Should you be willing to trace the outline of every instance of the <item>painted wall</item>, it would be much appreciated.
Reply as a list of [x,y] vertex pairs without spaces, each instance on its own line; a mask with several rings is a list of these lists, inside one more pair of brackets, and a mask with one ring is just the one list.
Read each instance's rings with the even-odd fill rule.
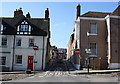
[[[43,47],[43,36],[24,36],[16,35],[15,38],[18,37],[20,37],[22,39],[21,42],[21,47],[19,47],[15,46],[14,59],[14,65],[13,70],[26,70],[28,65],[28,56],[34,56],[35,58],[34,54],[35,52],[32,47],[31,49],[29,46],[29,38],[34,38],[34,43],[36,43],[36,44],[39,48],[40,49],[36,51],[36,58],[34,59],[37,59],[37,63],[35,65],[35,70],[41,70],[42,68],[42,58],[43,54],[44,54],[44,57],[43,68],[45,68],[45,64],[44,63],[45,63],[46,47],[46,42],[47,38],[45,36],[44,39],[44,48]],[[12,35],[8,35],[8,36],[6,35],[8,39],[8,46],[4,48],[2,47],[0,47],[0,50],[2,50],[2,52],[10,52],[8,53],[1,53],[0,51],[0,56],[6,56],[6,66],[10,67],[10,70],[12,70],[12,61],[13,57],[12,59],[13,55],[13,40],[14,36]],[[15,55],[22,55],[22,64],[20,65],[15,64]],[[44,51],[44,53],[43,53],[43,49]]]

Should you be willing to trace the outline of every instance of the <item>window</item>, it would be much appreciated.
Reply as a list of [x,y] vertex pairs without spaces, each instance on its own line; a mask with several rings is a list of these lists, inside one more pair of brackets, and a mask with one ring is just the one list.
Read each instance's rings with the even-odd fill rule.
[[34,45],[34,39],[33,38],[29,38],[29,47],[33,47]]
[[90,43],[91,55],[97,55],[97,44],[95,43]]
[[17,34],[31,34],[31,26],[24,20],[17,28]]
[[1,45],[3,46],[7,46],[7,37],[2,37],[2,40]]
[[26,24],[21,24],[21,31],[28,31],[28,25]]
[[21,31],[24,31],[24,25],[21,25]]
[[24,31],[28,31],[28,25],[25,25]]
[[15,62],[17,64],[22,64],[22,55],[16,55]]
[[16,46],[21,46],[21,38],[16,38]]
[[97,24],[95,23],[90,23],[90,34],[97,34]]
[[6,65],[6,57],[0,57],[0,65]]
[[0,24],[1,32],[0,33],[3,34],[3,26],[1,22]]

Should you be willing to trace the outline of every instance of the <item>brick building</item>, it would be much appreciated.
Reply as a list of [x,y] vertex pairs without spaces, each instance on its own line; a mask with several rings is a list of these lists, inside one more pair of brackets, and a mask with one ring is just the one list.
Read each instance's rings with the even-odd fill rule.
[[[120,4],[112,13],[100,12],[88,12],[82,15],[80,15],[80,5],[78,4],[77,8],[76,17],[76,21],[74,23],[75,26],[74,31],[74,40],[75,44],[70,47],[73,47],[75,48],[73,49],[80,48],[80,57],[74,55],[74,64],[77,69],[79,65],[82,69],[83,68],[87,67],[87,63],[86,61],[89,57],[90,61],[90,67],[93,69],[103,69],[112,68],[110,69],[116,68],[120,68],[119,64],[120,62],[118,59],[119,55],[119,39],[118,37],[119,33],[118,33],[120,25],[120,18],[119,14]],[[86,53],[86,49],[90,51],[90,54]],[[70,57],[69,52],[70,54],[70,50],[68,53],[68,57]],[[70,41],[69,44],[67,45],[70,45]],[[80,61],[77,60],[80,59]],[[77,46],[75,47],[73,46]]]

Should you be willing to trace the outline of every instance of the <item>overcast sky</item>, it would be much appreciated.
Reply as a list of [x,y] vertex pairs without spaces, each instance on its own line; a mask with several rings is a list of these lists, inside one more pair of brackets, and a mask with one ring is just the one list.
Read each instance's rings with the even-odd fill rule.
[[14,15],[14,11],[19,8],[21,7],[23,11],[24,15],[26,15],[28,11],[29,12],[30,12],[32,18],[44,18],[45,13],[45,9],[48,8],[49,8],[50,13],[50,22],[51,38],[51,45],[55,45],[59,48],[67,48],[68,43],[70,38],[70,36],[73,32],[74,26],[74,22],[76,18],[76,8],[77,4],[80,4],[81,6],[81,15],[89,11],[106,12],[112,12],[117,8],[118,4],[117,2],[2,2],[2,16],[0,13],[0,17],[13,17]]

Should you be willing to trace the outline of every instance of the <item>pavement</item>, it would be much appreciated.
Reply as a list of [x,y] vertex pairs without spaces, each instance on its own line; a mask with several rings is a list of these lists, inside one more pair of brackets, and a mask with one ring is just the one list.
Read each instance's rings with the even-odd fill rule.
[[[25,71],[12,71],[8,72],[0,72],[0,76],[2,73],[2,75],[7,74],[25,74]],[[30,72],[34,74],[39,73],[44,71],[34,71],[36,72],[32,71]]]
[[[67,66],[69,71],[69,74],[88,74],[88,70],[87,69],[85,70],[76,70],[76,68],[68,61],[66,61]],[[91,70],[90,68],[89,73],[90,74],[100,74],[98,73],[102,74],[109,73],[120,72],[120,69],[108,70]]]
[[24,78],[33,76],[39,73],[43,73],[43,71],[37,71],[33,72],[33,70],[31,74],[26,74],[25,71],[15,71],[13,72],[0,72],[0,81],[7,81],[11,80],[24,79]]

